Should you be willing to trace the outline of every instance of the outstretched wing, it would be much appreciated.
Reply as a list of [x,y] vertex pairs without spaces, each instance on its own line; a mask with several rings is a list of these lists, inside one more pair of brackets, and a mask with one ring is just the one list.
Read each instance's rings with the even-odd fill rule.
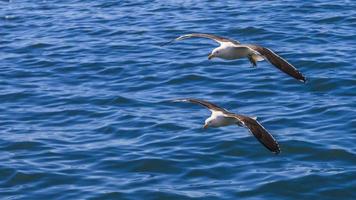
[[306,82],[306,79],[304,75],[300,72],[292,65],[284,59],[271,50],[267,48],[256,45],[245,45],[248,47],[256,51],[264,57],[272,64],[279,69],[285,73],[291,76],[300,81],[305,82]]
[[269,132],[255,119],[247,116],[239,115],[235,114],[231,114],[230,116],[236,118],[244,127],[248,128],[251,133],[258,139],[258,141],[271,151],[277,154],[280,153],[280,148],[278,143],[277,142]]
[[224,113],[228,113],[229,112],[224,109],[210,102],[198,99],[188,98],[184,98],[186,99],[178,99],[173,101],[176,102],[188,102],[192,103],[199,104],[207,108],[213,112],[214,111],[219,111]]
[[211,39],[215,41],[221,45],[225,43],[230,43],[234,45],[236,45],[240,44],[240,42],[227,38],[210,34],[198,33],[193,33],[189,34],[183,35],[172,40],[162,45],[163,46],[172,43],[172,42],[186,39],[191,38],[206,38]]

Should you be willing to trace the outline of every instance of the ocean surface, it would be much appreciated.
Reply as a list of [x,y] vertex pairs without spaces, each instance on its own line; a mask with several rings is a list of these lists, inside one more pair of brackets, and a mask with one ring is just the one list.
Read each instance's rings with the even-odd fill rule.
[[[356,1],[241,1],[181,0],[151,1],[147,0],[129,1],[81,1],[77,0],[55,1],[12,1],[0,1],[0,199],[117,199],[128,200],[235,199],[321,199],[356,199]],[[209,39],[192,39],[181,41],[162,47],[160,45],[180,35],[192,32],[211,33],[235,39],[245,43],[260,44],[276,51],[299,69],[307,78],[307,84],[296,81],[267,62],[259,62],[257,68],[253,68],[247,59],[228,61],[218,59],[208,60],[207,55],[218,45]],[[281,146],[282,154],[274,155],[265,148],[244,128],[231,126],[220,128],[202,129],[205,120],[211,113],[199,105],[172,102],[170,100],[187,97],[205,99],[236,113],[254,116],[271,132]]]

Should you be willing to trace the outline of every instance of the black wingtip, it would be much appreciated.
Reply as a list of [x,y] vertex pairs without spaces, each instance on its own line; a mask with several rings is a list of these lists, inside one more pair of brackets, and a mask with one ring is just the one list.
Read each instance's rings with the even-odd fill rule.
[[169,101],[171,102],[184,102],[188,101],[188,99],[182,98],[178,99],[175,99]]
[[174,40],[171,40],[160,45],[160,47],[162,47],[170,44],[174,42],[176,39],[172,39]]
[[302,76],[299,80],[300,81],[303,83],[306,83],[307,81],[306,77]]
[[272,146],[266,146],[266,145],[264,146],[268,148],[266,149],[269,149],[273,154],[277,155],[281,153],[281,150],[279,144],[275,141],[274,140],[275,144]]
[[281,150],[278,148],[277,150],[271,151],[276,155],[277,155],[281,153]]
[[294,74],[288,74],[290,75],[296,79],[297,80],[303,83],[306,83],[307,82],[307,78],[301,73],[297,70],[296,69],[296,74],[292,75]]

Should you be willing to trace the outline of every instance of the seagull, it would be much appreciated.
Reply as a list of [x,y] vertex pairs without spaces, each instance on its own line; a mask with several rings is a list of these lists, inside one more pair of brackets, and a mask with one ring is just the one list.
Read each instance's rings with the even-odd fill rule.
[[207,101],[197,99],[190,98],[178,99],[172,102],[188,102],[198,104],[208,108],[211,112],[211,116],[205,120],[205,124],[204,124],[203,128],[214,127],[219,127],[232,125],[236,125],[248,128],[251,133],[256,137],[259,142],[272,152],[276,154],[280,153],[280,148],[278,143],[268,131],[257,121],[257,117],[250,117],[233,113],[230,112],[214,104]]
[[247,57],[251,63],[252,67],[256,67],[258,61],[268,60],[270,63],[285,73],[304,83],[306,82],[305,76],[300,72],[291,64],[271,50],[267,48],[258,45],[250,44],[242,44],[238,41],[223,37],[210,34],[198,33],[191,33],[176,38],[160,46],[164,46],[173,42],[190,38],[206,38],[211,39],[220,44],[220,46],[214,49],[208,56],[209,60],[216,57],[227,60],[233,60],[245,57]]

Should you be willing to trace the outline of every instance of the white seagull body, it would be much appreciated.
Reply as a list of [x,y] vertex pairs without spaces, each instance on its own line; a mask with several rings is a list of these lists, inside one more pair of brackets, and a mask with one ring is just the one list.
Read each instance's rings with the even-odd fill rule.
[[277,142],[269,132],[258,122],[256,117],[250,117],[242,115],[235,114],[228,111],[212,103],[203,100],[187,98],[188,99],[179,99],[174,102],[187,102],[199,104],[208,108],[211,112],[211,116],[205,120],[204,128],[213,127],[219,127],[232,125],[236,125],[245,127],[249,129],[249,130],[259,141],[263,145],[272,152],[277,154],[280,153],[280,148]]
[[257,66],[257,62],[260,61],[267,60],[273,65],[285,73],[289,75],[302,82],[306,82],[306,79],[303,74],[299,72],[296,68],[284,59],[271,50],[267,48],[258,45],[248,44],[242,44],[238,41],[214,35],[210,34],[194,33],[190,34],[183,35],[163,45],[172,43],[174,41],[182,40],[190,38],[208,38],[213,40],[220,44],[220,46],[216,48],[209,54],[208,58],[209,60],[215,57],[227,60],[233,60],[247,57],[254,67]]

